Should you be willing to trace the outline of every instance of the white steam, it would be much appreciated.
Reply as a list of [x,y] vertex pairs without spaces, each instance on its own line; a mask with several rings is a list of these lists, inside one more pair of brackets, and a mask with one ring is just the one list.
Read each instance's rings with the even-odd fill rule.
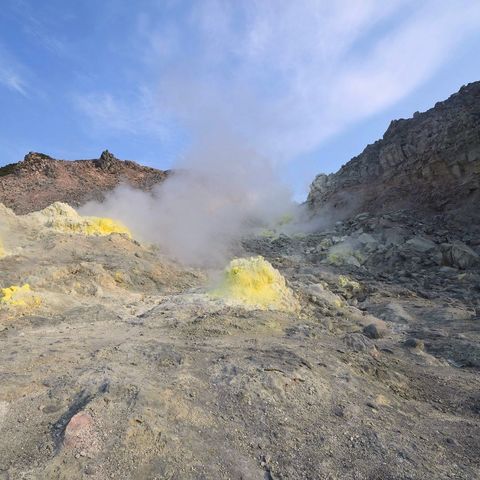
[[103,203],[90,202],[80,210],[85,214],[107,216],[123,221],[139,239],[159,244],[165,252],[187,264],[201,266],[221,265],[231,256],[236,242],[244,235],[265,228],[293,210],[294,206],[290,199],[290,191],[278,182],[274,171],[267,160],[226,134],[205,136],[177,165],[174,173],[149,194],[126,186],[121,186],[107,196]]
[[91,204],[82,209],[86,213],[113,217],[124,221],[141,239],[158,243],[170,254],[187,263],[201,265],[224,261],[239,238],[255,227],[267,226],[293,208],[288,193],[279,183],[265,154],[272,156],[277,170],[285,168],[284,162],[313,151],[324,140],[354,122],[379,112],[403,98],[428,79],[448,60],[452,52],[470,35],[475,34],[480,12],[478,2],[463,0],[460,7],[451,2],[396,0],[390,2],[343,0],[337,2],[301,0],[297,2],[251,1],[244,2],[205,0],[188,8],[172,10],[162,2],[139,20],[138,53],[147,66],[139,79],[141,102],[130,110],[123,108],[124,97],[88,95],[80,102],[84,111],[101,125],[110,123],[114,130],[156,132],[163,138],[172,125],[194,140],[189,153],[173,167],[175,173],[149,195],[123,187],[115,191],[102,205]]

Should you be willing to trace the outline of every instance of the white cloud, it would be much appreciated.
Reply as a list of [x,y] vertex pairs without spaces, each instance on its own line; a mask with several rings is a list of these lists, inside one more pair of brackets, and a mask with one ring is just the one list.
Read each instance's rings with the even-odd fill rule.
[[59,12],[58,8],[49,6],[45,1],[39,9],[39,4],[33,4],[28,0],[11,0],[10,3],[11,12],[16,20],[23,33],[32,37],[36,44],[40,44],[46,49],[57,55],[66,56],[68,51],[68,45],[65,44],[65,40],[56,37],[55,32],[58,28],[58,24],[63,22],[67,17],[63,16],[59,18],[56,16]]
[[24,73],[25,69],[0,45],[0,84],[2,84],[6,87],[24,96],[28,96],[27,91],[27,83],[24,77]]
[[293,2],[286,0],[206,0],[192,3],[173,2],[149,7],[138,16],[136,35],[130,44],[137,45],[139,59],[143,61],[142,82],[150,82],[149,93],[140,100],[129,101],[107,94],[84,95],[79,102],[81,109],[95,121],[115,130],[165,134],[168,124],[164,108],[197,129],[217,124],[237,131],[264,153],[278,157],[291,158],[311,151],[331,135],[398,102],[432,77],[440,67],[444,66],[462,43],[480,24],[480,3],[476,0],[424,0],[420,2],[413,0],[297,0]]
[[24,96],[27,96],[26,85],[22,78],[16,72],[4,65],[0,65],[1,72],[0,75],[0,82],[9,88],[16,91]]
[[136,135],[141,135],[145,134],[163,138],[168,137],[168,129],[165,124],[166,122],[162,116],[160,110],[155,106],[159,103],[154,97],[150,90],[146,88],[142,88],[135,96],[128,101],[124,99],[123,101],[110,93],[100,93],[78,94],[73,97],[74,104],[79,110],[89,118],[94,128],[99,130],[117,133],[126,133]]
[[289,157],[308,152],[318,146],[322,140],[352,123],[382,110],[400,100],[434,75],[437,70],[448,61],[455,49],[480,23],[480,3],[473,0],[448,1],[372,0],[341,0],[334,2],[323,0],[272,1],[267,0],[242,2],[211,0],[197,4],[186,25],[179,24],[177,29],[183,29],[187,44],[190,38],[200,46],[180,61],[182,68],[171,84],[177,84],[177,96],[183,103],[183,108],[173,107],[191,118],[197,116],[197,124],[218,115],[222,123],[228,121],[266,152]]

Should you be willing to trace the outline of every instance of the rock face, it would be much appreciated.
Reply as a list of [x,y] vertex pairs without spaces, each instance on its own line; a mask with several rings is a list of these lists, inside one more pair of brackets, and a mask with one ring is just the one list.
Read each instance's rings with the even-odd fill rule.
[[437,103],[435,107],[423,113],[416,112],[412,118],[392,121],[382,139],[366,147],[362,153],[352,159],[335,174],[317,176],[312,184],[307,203],[315,212],[333,210],[335,215],[347,216],[365,211],[378,213],[406,208],[423,213],[454,211],[460,209],[465,213],[478,214],[478,203],[480,199],[480,81],[463,87],[455,94],[445,101]]
[[64,202],[76,207],[80,206],[91,200],[102,200],[107,192],[113,189],[121,183],[126,183],[136,188],[148,191],[155,185],[163,181],[169,172],[143,166],[131,161],[123,161],[118,159],[106,149],[98,159],[69,161],[55,159],[45,154],[34,152],[28,153],[22,162],[5,166],[0,168],[0,202],[12,209],[19,214],[23,214],[42,209],[55,202]]

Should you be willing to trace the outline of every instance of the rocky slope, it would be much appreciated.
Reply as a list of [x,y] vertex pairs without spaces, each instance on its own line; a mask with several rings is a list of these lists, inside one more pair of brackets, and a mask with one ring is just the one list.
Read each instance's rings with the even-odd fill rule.
[[369,146],[358,156],[353,158],[336,173],[328,175],[318,175],[312,184],[307,203],[316,212],[329,213],[337,217],[363,212],[382,212],[406,208],[421,213],[444,212],[461,210],[465,218],[479,213],[478,205],[480,200],[480,81],[463,87],[455,94],[445,101],[437,103],[435,107],[423,113],[416,112],[412,118],[392,121],[382,139]]
[[[212,292],[212,279],[203,272],[180,267],[157,250],[124,234],[84,235],[50,220],[53,209],[20,217],[0,206],[0,233],[4,246],[0,268],[0,479],[189,480],[207,479],[326,480],[371,480],[478,479],[480,452],[480,270],[478,253],[462,244],[455,226],[422,223],[403,213],[376,216],[365,214],[314,235],[246,238],[240,256],[263,255],[286,280],[299,308],[285,310],[265,309],[227,302]],[[262,268],[258,279],[243,278],[257,288],[268,277]]]
[[41,209],[57,201],[65,202],[73,206],[79,206],[91,200],[103,200],[105,193],[114,189],[119,183],[125,183],[144,190],[149,190],[156,184],[164,180],[169,172],[142,166],[134,162],[119,160],[107,150],[101,154],[100,159],[69,161],[54,159],[44,154],[32,152],[26,155],[23,161],[0,168],[0,202],[6,206],[21,214]]

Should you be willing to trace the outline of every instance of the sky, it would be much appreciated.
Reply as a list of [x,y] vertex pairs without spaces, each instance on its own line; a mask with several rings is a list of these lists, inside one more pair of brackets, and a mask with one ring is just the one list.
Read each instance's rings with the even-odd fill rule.
[[174,168],[193,142],[204,135],[234,135],[258,154],[269,159],[298,200],[303,200],[316,173],[332,173],[382,135],[392,119],[409,117],[416,111],[424,111],[458,90],[461,85],[480,79],[480,2],[476,0],[246,0],[135,0],[1,0],[0,24],[0,166],[21,160],[28,151],[38,151],[62,159],[97,158],[106,147],[118,157],[163,169]]

